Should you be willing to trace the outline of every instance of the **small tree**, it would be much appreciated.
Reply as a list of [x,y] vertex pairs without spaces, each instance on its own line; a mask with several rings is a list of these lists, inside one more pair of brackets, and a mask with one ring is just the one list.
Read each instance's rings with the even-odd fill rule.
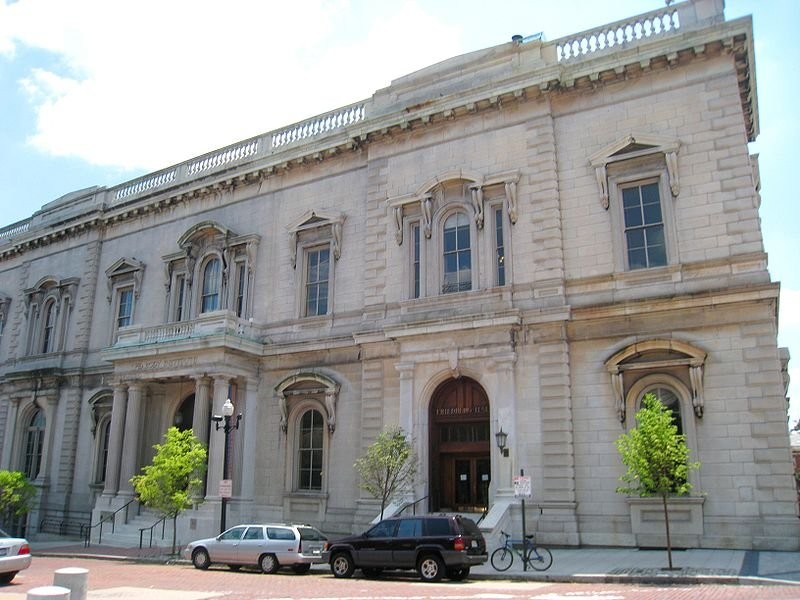
[[685,442],[685,435],[678,433],[671,410],[665,406],[652,394],[646,394],[642,403],[642,407],[636,414],[637,427],[617,438],[616,445],[622,460],[629,470],[620,478],[626,485],[617,488],[616,492],[637,495],[641,497],[661,496],[663,505],[667,545],[669,568],[673,569],[667,500],[670,495],[686,495],[691,488],[688,478],[689,470],[699,468],[699,463],[689,463],[690,452]]
[[28,513],[31,507],[32,502],[36,495],[36,487],[30,483],[22,472],[16,471],[0,470],[0,518],[6,527],[10,529],[18,529],[17,519]]
[[153,445],[156,452],[151,465],[143,467],[142,474],[134,476],[131,481],[140,501],[146,506],[166,518],[172,518],[173,524],[172,553],[176,552],[176,524],[178,515],[193,504],[193,497],[198,495],[202,490],[202,475],[206,468],[207,451],[203,444],[196,438],[191,430],[182,431],[175,427],[170,427],[164,437],[164,443]]
[[417,461],[411,443],[406,437],[402,429],[398,427],[393,427],[379,434],[374,443],[367,449],[366,454],[355,462],[354,467],[361,477],[361,488],[381,501],[381,519],[383,518],[385,507],[392,500],[400,496],[411,488],[414,476],[417,470]]

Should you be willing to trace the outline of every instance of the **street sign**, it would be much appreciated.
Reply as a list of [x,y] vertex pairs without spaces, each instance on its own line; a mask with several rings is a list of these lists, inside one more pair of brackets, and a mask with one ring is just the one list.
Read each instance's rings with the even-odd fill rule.
[[532,494],[531,480],[530,476],[518,476],[513,478],[514,496],[517,497],[523,497],[530,498]]
[[224,479],[220,480],[219,487],[219,496],[222,498],[232,498],[232,479]]

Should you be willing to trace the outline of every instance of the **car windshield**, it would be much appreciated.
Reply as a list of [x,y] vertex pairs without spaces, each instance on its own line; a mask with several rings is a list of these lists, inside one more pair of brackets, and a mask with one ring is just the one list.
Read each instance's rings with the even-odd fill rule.
[[8,534],[8,533],[1,529],[0,530],[0,538],[11,538],[12,536]]
[[327,537],[317,530],[311,527],[298,527],[298,532],[299,530],[301,540],[319,541],[323,541],[327,540]]

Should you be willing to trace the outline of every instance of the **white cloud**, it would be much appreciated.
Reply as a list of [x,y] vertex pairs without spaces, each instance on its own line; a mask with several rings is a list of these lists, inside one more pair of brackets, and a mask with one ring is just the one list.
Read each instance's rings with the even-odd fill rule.
[[[10,5],[0,4],[6,24],[0,31],[0,51],[12,52],[15,44],[54,52],[58,61],[34,68],[21,82],[36,110],[37,126],[29,141],[38,149],[51,155],[79,157],[98,165],[151,170],[366,97],[394,77],[460,52],[457,28],[438,21],[413,1],[376,7],[356,13],[347,2],[313,1],[282,3],[230,0],[226,3],[193,0],[109,2],[105,0],[22,0]],[[347,39],[336,38],[342,30],[348,33]]]

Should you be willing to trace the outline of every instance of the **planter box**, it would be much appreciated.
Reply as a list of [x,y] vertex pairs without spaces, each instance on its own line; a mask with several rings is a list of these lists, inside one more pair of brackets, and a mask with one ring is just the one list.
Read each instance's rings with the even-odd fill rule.
[[[700,542],[703,535],[703,497],[676,497],[668,499],[669,522],[672,546],[676,548],[693,548],[700,547]],[[666,547],[666,537],[663,507],[663,500],[659,497],[649,497],[647,498],[627,498],[631,516],[631,527],[638,547]]]

